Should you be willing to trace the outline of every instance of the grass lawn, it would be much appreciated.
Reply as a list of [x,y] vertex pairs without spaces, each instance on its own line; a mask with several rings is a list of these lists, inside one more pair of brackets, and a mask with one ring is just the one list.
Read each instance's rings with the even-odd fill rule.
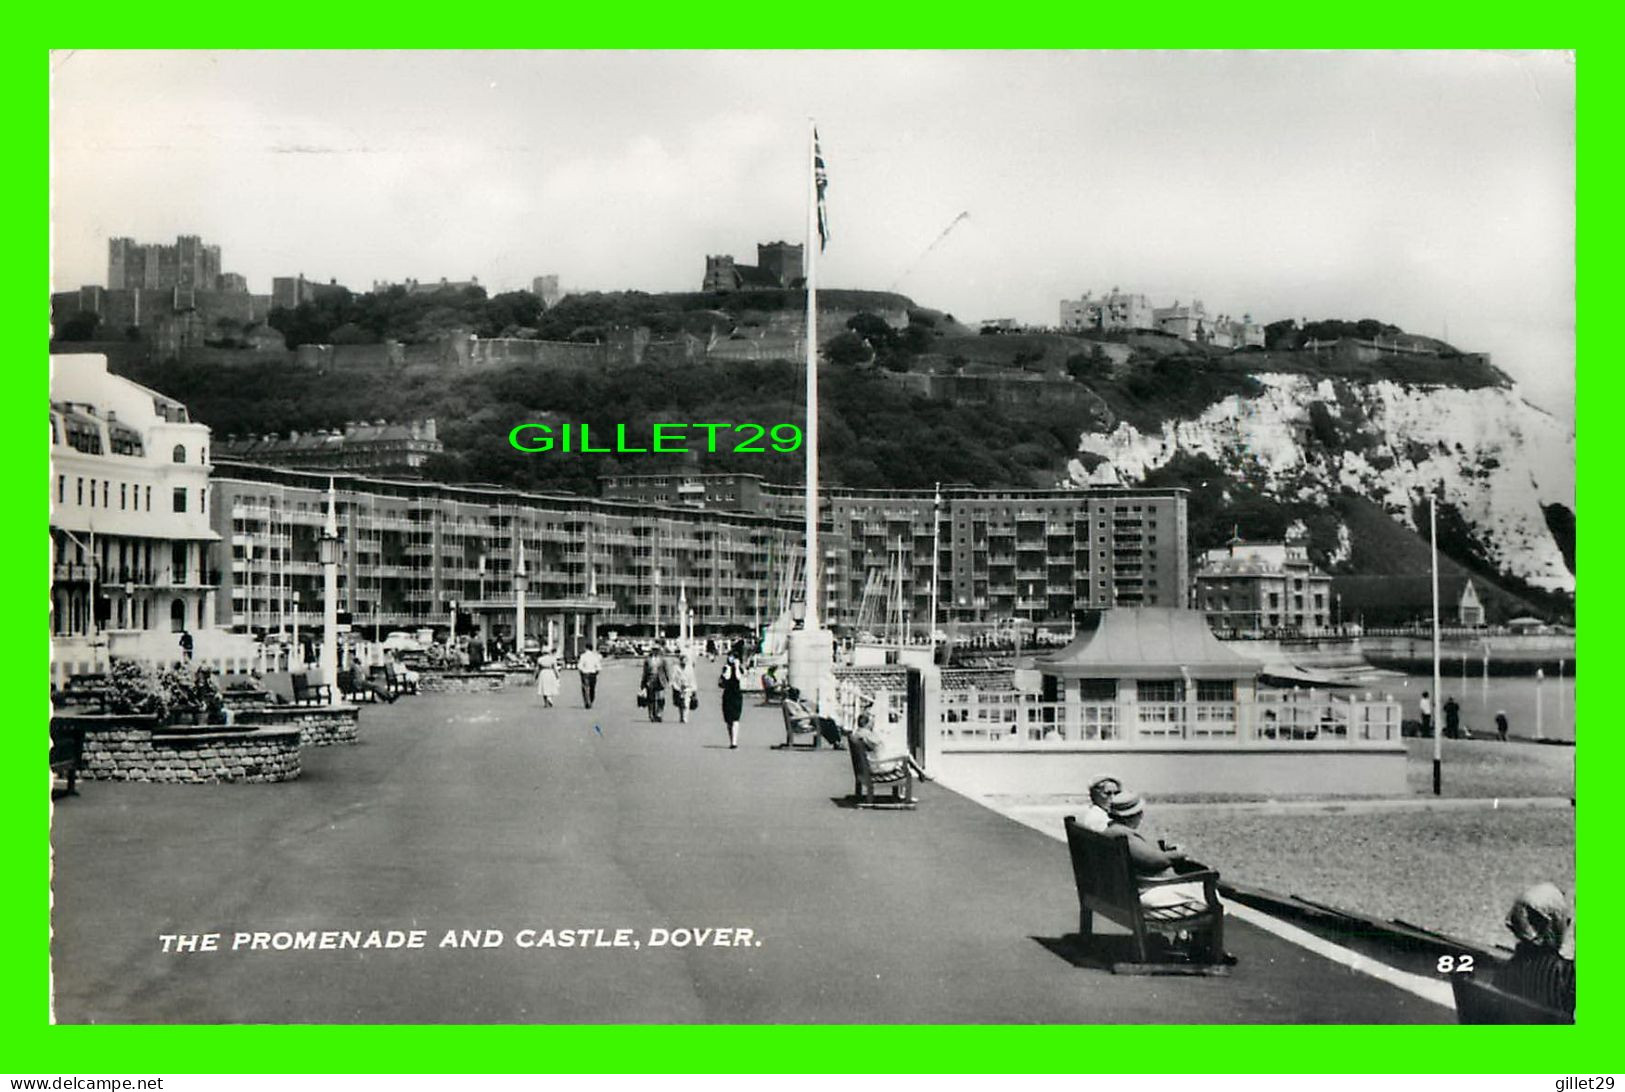
[[[1448,740],[1442,740],[1442,796],[1460,798],[1557,797],[1572,798],[1574,794],[1575,747],[1481,740]],[[1407,779],[1413,794],[1432,795],[1432,739],[1407,739]]]

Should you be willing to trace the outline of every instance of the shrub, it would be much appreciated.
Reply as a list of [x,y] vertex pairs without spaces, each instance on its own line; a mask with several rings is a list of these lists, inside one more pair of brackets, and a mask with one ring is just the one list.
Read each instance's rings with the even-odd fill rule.
[[114,661],[111,672],[111,691],[107,703],[110,712],[122,714],[153,715],[166,720],[170,711],[169,690],[161,673],[150,665],[126,661]]

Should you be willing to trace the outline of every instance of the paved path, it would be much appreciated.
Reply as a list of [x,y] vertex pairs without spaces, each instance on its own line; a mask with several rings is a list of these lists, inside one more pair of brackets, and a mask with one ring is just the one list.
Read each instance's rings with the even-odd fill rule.
[[[713,692],[689,726],[638,720],[629,665],[612,664],[592,713],[581,710],[567,675],[564,707],[542,711],[527,692],[425,696],[363,710],[360,745],[306,750],[303,778],[288,785],[167,786],[88,782],[55,812],[56,929],[53,950],[59,1022],[776,1023],[1434,1022],[1454,1019],[1450,1012],[1237,922],[1228,943],[1241,961],[1231,978],[1121,978],[1057,955],[1059,938],[1077,928],[1077,905],[1066,854],[1054,841],[935,785],[923,785],[918,812],[868,812],[838,805],[852,785],[845,754],[772,750],[783,734],[777,710],[748,706],[740,750],[728,751]],[[424,929],[424,950],[232,951],[164,955],[162,934],[251,932]],[[628,929],[640,948],[518,947],[521,930]],[[686,928],[751,930],[746,946],[651,947],[652,931]],[[447,930],[501,930],[500,948],[438,948]]]

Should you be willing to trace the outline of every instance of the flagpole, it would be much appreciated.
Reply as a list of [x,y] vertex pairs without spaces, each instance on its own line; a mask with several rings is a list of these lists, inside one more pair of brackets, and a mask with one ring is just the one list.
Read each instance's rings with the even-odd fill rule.
[[819,595],[818,496],[818,461],[819,443],[818,420],[817,294],[818,222],[816,182],[817,139],[815,122],[809,117],[807,177],[806,294],[806,314],[805,323],[807,419],[804,440],[806,488],[805,505],[806,575],[805,580],[806,602],[805,626],[808,631],[819,629],[820,601]]
[[826,183],[815,122],[809,117],[807,175],[807,233],[804,246],[805,262],[806,312],[805,321],[807,419],[804,437],[806,491],[805,498],[805,608],[802,627],[789,634],[786,647],[789,682],[817,712],[831,708],[836,698],[833,674],[833,635],[821,625],[819,518],[818,462],[819,448],[817,285],[817,258],[827,235],[821,204]]
[[940,526],[942,501],[940,483],[935,483],[932,512],[932,550],[931,585],[929,598],[930,608],[930,616],[927,631],[927,643],[932,651],[932,664],[936,663],[936,647],[935,636],[939,606],[940,552]]

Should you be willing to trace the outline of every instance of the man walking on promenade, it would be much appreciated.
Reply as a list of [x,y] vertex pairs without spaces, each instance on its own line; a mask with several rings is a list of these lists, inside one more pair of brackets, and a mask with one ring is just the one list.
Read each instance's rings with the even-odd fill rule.
[[602,658],[595,648],[589,645],[579,656],[577,666],[579,675],[584,708],[591,709],[595,701],[598,678],[602,667]]
[[1424,691],[1421,696],[1419,703],[1419,712],[1423,737],[1431,737],[1433,730],[1433,704],[1428,692]]

